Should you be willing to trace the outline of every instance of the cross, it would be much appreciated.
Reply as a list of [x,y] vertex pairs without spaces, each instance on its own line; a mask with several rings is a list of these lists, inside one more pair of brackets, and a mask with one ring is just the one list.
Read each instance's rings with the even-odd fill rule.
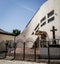
[[55,26],[52,26],[52,30],[49,31],[52,31],[53,37],[53,44],[56,44],[55,35],[55,31],[57,31],[57,29],[55,29]]

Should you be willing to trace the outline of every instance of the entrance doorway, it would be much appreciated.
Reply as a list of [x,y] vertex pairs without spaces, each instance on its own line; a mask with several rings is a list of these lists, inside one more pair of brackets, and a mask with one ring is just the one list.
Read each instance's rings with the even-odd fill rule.
[[43,31],[42,32],[40,36],[41,36],[40,40],[41,38],[40,45],[42,47],[47,47],[47,41],[46,43],[47,39],[46,41],[47,37],[47,32]]

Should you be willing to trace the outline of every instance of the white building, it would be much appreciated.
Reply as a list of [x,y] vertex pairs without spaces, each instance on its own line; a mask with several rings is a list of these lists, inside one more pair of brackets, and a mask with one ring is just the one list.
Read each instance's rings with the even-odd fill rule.
[[36,40],[37,39],[37,35],[36,37],[35,33],[37,30],[38,28],[39,30],[40,31],[47,33],[47,35],[46,35],[48,39],[52,39],[53,35],[52,37],[52,32],[50,30],[52,29],[52,25],[53,27],[54,25],[57,30],[55,34],[56,36],[56,38],[60,39],[60,0],[47,0],[39,9],[33,17],[29,22],[25,28],[21,35],[17,36],[16,40],[18,43],[18,47],[20,47],[24,41],[25,43],[26,41],[26,47],[27,47],[31,48]]

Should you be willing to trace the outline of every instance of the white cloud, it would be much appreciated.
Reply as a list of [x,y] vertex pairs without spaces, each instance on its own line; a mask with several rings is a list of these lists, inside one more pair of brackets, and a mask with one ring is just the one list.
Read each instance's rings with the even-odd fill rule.
[[34,12],[35,12],[33,9],[26,6],[24,6],[22,5],[23,8],[29,11]]
[[[16,2],[15,5],[19,6],[31,12],[36,12],[31,8],[18,2]],[[15,1],[13,0],[12,2],[15,2],[16,0]]]

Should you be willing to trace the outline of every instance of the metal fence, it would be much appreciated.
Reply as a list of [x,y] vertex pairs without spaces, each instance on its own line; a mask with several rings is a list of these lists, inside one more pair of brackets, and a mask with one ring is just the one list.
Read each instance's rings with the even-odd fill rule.
[[[40,59],[48,59],[48,61],[50,63],[50,61],[51,59],[60,59],[60,45],[58,43],[60,40],[59,39],[51,40],[50,41],[40,40],[40,47],[36,48],[36,43],[34,44],[34,48],[32,48],[30,49],[25,47],[26,44],[25,44],[25,42],[21,44],[23,45],[23,48],[19,48],[21,51],[19,53],[17,51],[18,48],[17,48],[17,44],[16,43],[13,44],[13,47],[14,49],[12,51],[14,52],[9,55],[14,57],[12,60],[16,59],[15,60],[28,60],[28,61],[36,61],[37,59],[40,60]],[[9,47],[7,43],[5,45],[6,46],[6,49],[4,51],[0,51],[0,54],[1,54],[1,52],[3,53],[5,53],[5,57],[4,58],[6,58],[7,55],[8,54],[8,48]],[[53,44],[54,41],[56,41],[56,44]],[[41,44],[41,42],[45,44]],[[46,43],[48,43],[46,44]],[[47,45],[47,44],[49,44]],[[11,48],[10,49],[11,49]],[[19,50],[18,51],[19,51]]]
[[[49,41],[41,40],[40,40],[40,47],[41,45],[40,50],[40,55],[39,59],[48,59],[48,63],[50,63],[50,60],[53,60],[51,59],[56,60],[60,60],[60,44],[59,43],[60,39],[53,39]],[[56,42],[55,43],[55,44],[52,43]],[[41,44],[42,43],[43,41],[43,44]]]

